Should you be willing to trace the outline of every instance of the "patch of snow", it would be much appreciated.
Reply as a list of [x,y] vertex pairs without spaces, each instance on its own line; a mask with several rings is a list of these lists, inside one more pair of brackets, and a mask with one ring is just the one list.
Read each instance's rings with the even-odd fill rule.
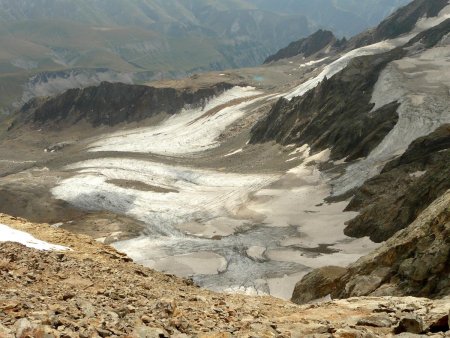
[[31,163],[36,163],[36,161],[23,161],[7,160],[0,160],[0,163],[9,163],[16,164]]
[[419,178],[426,174],[426,171],[417,171],[413,173],[410,173],[409,175],[410,177],[415,178]]
[[443,8],[439,14],[435,17],[426,17],[419,19],[413,32],[417,32],[418,33],[426,30],[436,26],[440,24],[450,17],[450,3],[449,5]]
[[175,225],[177,229],[188,235],[192,235],[197,237],[206,238],[219,238],[233,235],[243,224],[242,219],[235,219],[228,217],[218,217],[210,220],[202,221],[202,223],[194,221],[189,222]]
[[306,275],[309,270],[304,270],[304,271],[288,275],[286,273],[284,276],[280,277],[271,278],[267,280],[268,287],[272,296],[287,300],[290,300],[292,296],[296,283],[302,279]]
[[[310,148],[307,144],[306,144],[302,146],[297,148],[288,155],[295,155],[301,153],[303,157],[304,156],[309,156]],[[293,146],[295,146],[294,144]]]
[[265,282],[257,283],[260,281],[256,280],[258,281],[255,281],[255,286],[251,287],[245,286],[235,286],[229,287],[223,290],[222,292],[230,294],[238,294],[250,296],[265,296],[269,295],[269,294],[260,290],[260,286],[265,286]]
[[318,60],[313,60],[306,63],[300,65],[301,68],[311,66],[322,62],[328,59],[330,57],[326,57]]
[[68,247],[52,244],[37,239],[28,233],[22,231],[16,230],[6,225],[0,223],[0,242],[14,242],[22,244],[30,248],[33,248],[38,250],[47,251],[61,251],[70,250]]
[[243,148],[239,148],[241,149],[238,149],[229,153],[225,155],[224,156],[224,157],[228,157],[242,152],[243,150]]
[[321,73],[315,77],[308,80],[303,83],[290,92],[284,95],[285,98],[289,100],[297,96],[301,96],[315,87],[326,78],[330,78],[345,68],[349,63],[353,59],[360,56],[371,55],[383,52],[388,51],[406,42],[403,38],[397,40],[389,40],[352,50],[333,62],[325,66]]
[[[152,153],[164,155],[185,155],[203,151],[218,146],[217,138],[228,126],[243,116],[249,106],[266,97],[250,98],[262,94],[253,87],[235,87],[210,101],[204,108],[188,109],[167,119],[159,125],[150,127],[118,132],[105,137],[91,145],[90,151],[122,151],[144,153]],[[246,98],[250,100],[233,105],[230,101]],[[208,114],[209,110],[215,113]],[[219,111],[214,112],[215,108]]]

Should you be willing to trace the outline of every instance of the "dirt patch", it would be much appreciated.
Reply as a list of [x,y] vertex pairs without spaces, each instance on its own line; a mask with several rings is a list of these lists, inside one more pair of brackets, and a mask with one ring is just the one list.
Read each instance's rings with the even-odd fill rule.
[[160,193],[179,193],[179,191],[175,189],[170,189],[157,186],[150,185],[139,181],[134,181],[118,179],[115,179],[106,181],[108,183],[113,184],[119,187],[123,188],[136,190],[143,191],[148,191]]

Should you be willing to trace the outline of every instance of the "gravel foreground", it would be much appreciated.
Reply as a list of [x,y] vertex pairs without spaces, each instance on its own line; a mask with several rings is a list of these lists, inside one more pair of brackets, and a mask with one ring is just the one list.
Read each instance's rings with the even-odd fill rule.
[[130,258],[86,236],[74,234],[43,224],[35,224],[0,214],[0,222],[22,231],[27,231],[37,238],[52,243],[70,247],[72,251],[38,251],[16,243],[6,242],[0,244],[0,337],[218,337],[386,337],[398,333],[406,338],[421,333],[427,336],[450,337],[448,318],[450,299],[432,300],[421,298],[369,297],[325,302],[300,306],[271,297],[253,297],[241,295],[220,294],[201,289],[188,280],[160,273],[133,263]]

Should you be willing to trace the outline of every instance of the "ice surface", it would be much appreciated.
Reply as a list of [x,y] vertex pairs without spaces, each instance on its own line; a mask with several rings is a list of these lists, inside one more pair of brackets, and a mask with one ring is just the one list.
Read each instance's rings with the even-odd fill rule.
[[9,226],[0,223],[0,242],[14,242],[22,244],[28,247],[40,250],[47,251],[60,251],[69,250],[69,248],[62,246],[48,243],[37,239],[28,233],[10,228]]
[[[329,158],[329,149],[310,157],[308,145],[291,151],[304,159],[303,165],[290,170],[284,175],[239,174],[170,165],[141,160],[113,158],[96,159],[74,164],[66,168],[74,171],[74,176],[62,181],[52,190],[55,196],[83,209],[107,210],[139,219],[146,224],[146,229],[140,237],[113,244],[117,249],[126,253],[137,262],[156,269],[184,276],[192,276],[197,283],[212,290],[240,292],[254,294],[270,294],[288,299],[296,282],[312,268],[326,264],[347,265],[379,245],[366,238],[353,239],[343,235],[344,223],[357,213],[343,213],[346,202],[327,204],[324,200],[329,194],[331,188],[311,162],[323,162]],[[114,184],[115,180],[138,182],[146,185],[148,189],[125,188]]]
[[[147,228],[140,237],[113,244],[117,249],[126,253],[137,262],[156,269],[184,276],[191,276],[201,285],[210,289],[259,294],[269,293],[276,296],[288,298],[296,282],[312,268],[322,264],[346,265],[379,245],[367,239],[351,239],[343,234],[344,223],[356,214],[342,212],[347,203],[328,204],[323,201],[330,194],[330,187],[314,166],[308,165],[311,161],[325,161],[329,154],[328,150],[310,157],[308,146],[293,151],[305,158],[304,164],[291,170],[281,177],[277,175],[246,175],[188,168],[139,160],[111,158],[91,160],[74,164],[66,169],[75,171],[73,177],[62,181],[53,190],[55,197],[65,200],[78,207],[86,209],[107,210],[131,216],[144,222]],[[123,188],[114,184],[114,180],[130,180],[147,185],[148,189]]]
[[[243,224],[243,220],[237,220],[232,216],[236,208],[245,201],[249,193],[257,190],[274,180],[278,176],[270,175],[253,175],[235,174],[166,165],[153,162],[127,159],[111,159],[105,158],[78,163],[66,168],[78,170],[78,175],[63,181],[53,189],[53,194],[58,198],[67,201],[80,208],[91,210],[107,210],[131,216],[148,224],[148,233],[170,236],[180,236],[181,232],[174,226],[194,222],[208,223],[219,217],[229,217],[230,226],[234,228]],[[144,183],[156,189],[145,191],[120,187],[108,181],[112,180],[127,180]],[[206,225],[204,232],[215,235]],[[168,189],[175,192],[161,193],[160,189]],[[226,219],[222,219],[222,223],[227,224]],[[198,235],[202,232],[197,230]]]
[[[183,156],[187,154],[199,152],[218,146],[217,138],[227,127],[245,114],[246,108],[252,104],[269,96],[251,99],[251,97],[260,96],[261,92],[256,90],[252,87],[234,87],[221,95],[209,101],[204,108],[186,109],[180,113],[173,116],[156,126],[125,131],[115,133],[100,140],[91,145],[90,151],[121,151]],[[236,104],[234,100],[244,101]]]

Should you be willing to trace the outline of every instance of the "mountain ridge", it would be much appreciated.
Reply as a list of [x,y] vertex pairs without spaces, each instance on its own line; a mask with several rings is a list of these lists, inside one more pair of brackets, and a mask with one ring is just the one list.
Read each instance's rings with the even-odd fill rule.
[[[23,89],[29,78],[42,73],[84,69],[88,75],[96,68],[107,68],[112,72],[136,76],[136,85],[149,80],[165,78],[177,78],[190,75],[197,72],[254,66],[263,62],[266,57],[297,37],[309,35],[313,30],[327,26],[332,21],[313,15],[317,10],[304,1],[305,11],[301,11],[298,6],[286,13],[282,4],[275,6],[252,0],[220,2],[215,0],[182,1],[138,0],[132,2],[114,1],[36,0],[31,7],[28,0],[1,0],[0,5],[0,42],[4,47],[0,56],[0,111],[11,112],[20,106]],[[377,19],[361,19],[357,13],[353,14],[350,9],[357,6],[350,4],[345,11],[337,8],[331,0],[327,0],[320,9],[330,11],[328,17],[351,16],[343,22],[334,23],[328,28],[345,27],[347,22],[359,22],[344,34],[352,35],[375,23],[383,17],[380,13]],[[408,0],[400,0],[395,3],[399,5]],[[310,13],[315,22],[307,18]],[[50,90],[47,95],[55,94]],[[80,84],[73,83],[72,88]],[[138,81],[145,75],[145,79]]]

